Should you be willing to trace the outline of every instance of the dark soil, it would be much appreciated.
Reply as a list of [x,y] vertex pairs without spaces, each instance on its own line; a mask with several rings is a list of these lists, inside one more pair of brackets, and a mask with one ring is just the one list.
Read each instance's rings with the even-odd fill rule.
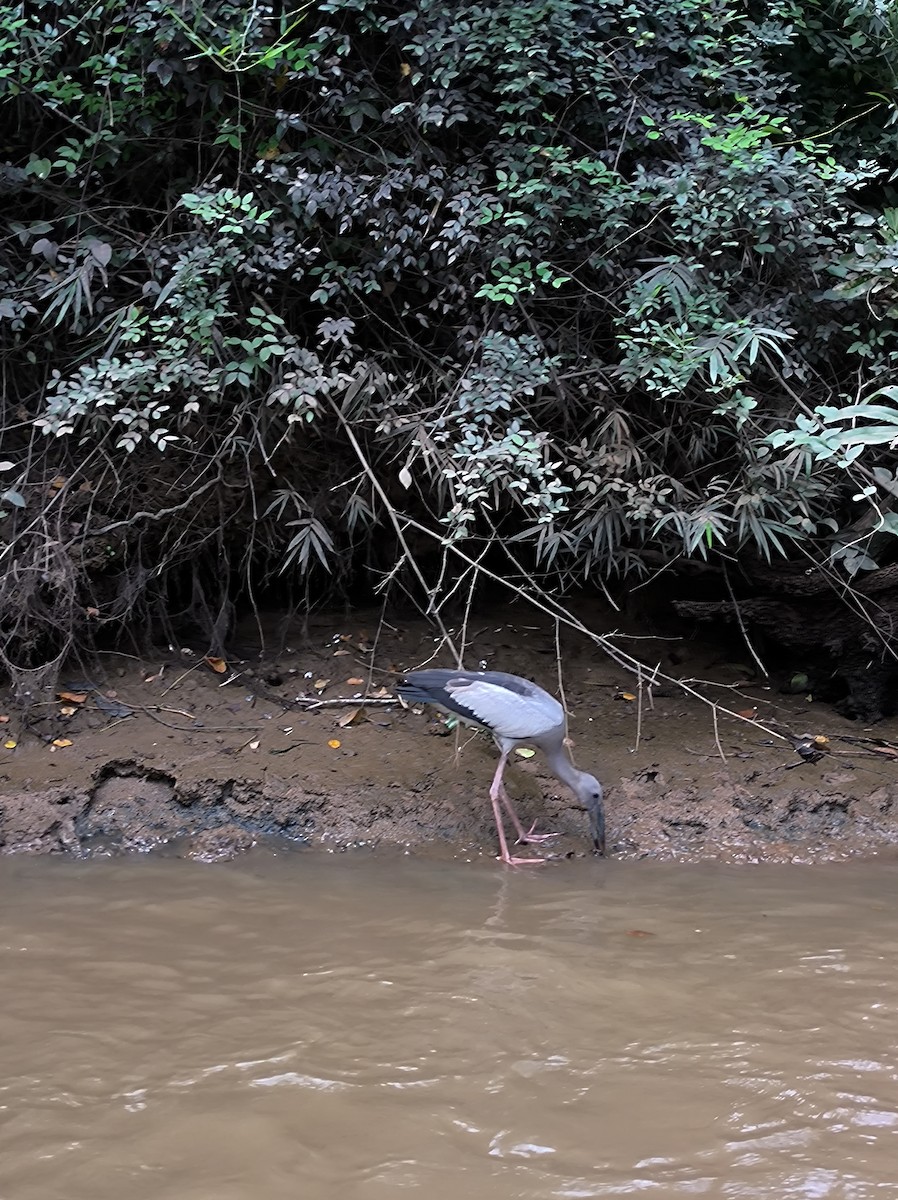
[[792,563],[773,570],[756,562],[747,580],[740,581],[740,591],[749,593],[726,601],[690,600],[673,602],[677,614],[718,626],[725,621],[747,628],[756,645],[776,647],[778,653],[792,656],[808,673],[819,698],[831,700],[839,713],[862,722],[877,722],[898,712],[898,663],[896,637],[898,629],[898,566],[890,566],[862,576],[845,596],[836,596],[830,578],[817,568],[802,569]]
[[[356,614],[350,618],[313,621],[307,640],[297,633],[281,654],[260,655],[258,627],[246,624],[222,674],[198,657],[168,653],[151,663],[110,654],[91,678],[68,681],[74,700],[50,696],[27,716],[6,708],[0,749],[0,848],[6,852],[95,854],[159,848],[208,861],[224,859],[269,839],[334,849],[388,846],[447,856],[493,856],[496,842],[487,792],[496,754],[488,739],[447,728],[430,715],[374,703],[340,726],[357,705],[298,710],[289,703],[302,693],[330,700],[391,690],[395,671],[422,665],[452,665],[431,628],[418,620],[397,628],[379,625],[379,614]],[[750,661],[716,645],[645,639],[627,646],[643,659],[692,680],[707,697],[801,735],[822,736],[820,762],[804,762],[790,745],[752,725],[721,716],[715,726],[711,707],[677,689],[659,689],[639,707],[633,676],[613,665],[592,645],[571,635],[563,640],[564,683],[576,761],[606,784],[609,850],[615,857],[735,861],[821,861],[886,852],[898,844],[898,741],[898,724],[889,721],[868,729],[804,695],[785,695],[753,678]],[[468,665],[514,671],[557,691],[554,628],[527,611],[506,610],[470,619]],[[508,781],[523,818],[561,833],[550,854],[559,858],[590,853],[586,817],[537,757],[517,760]],[[581,612],[581,619],[597,631],[612,627],[607,615]]]

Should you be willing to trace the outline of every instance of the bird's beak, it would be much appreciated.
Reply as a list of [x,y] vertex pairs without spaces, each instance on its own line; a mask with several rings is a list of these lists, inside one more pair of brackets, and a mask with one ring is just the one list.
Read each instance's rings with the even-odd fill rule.
[[595,853],[602,856],[606,855],[606,842],[605,819],[603,806],[601,802],[590,811],[590,823]]

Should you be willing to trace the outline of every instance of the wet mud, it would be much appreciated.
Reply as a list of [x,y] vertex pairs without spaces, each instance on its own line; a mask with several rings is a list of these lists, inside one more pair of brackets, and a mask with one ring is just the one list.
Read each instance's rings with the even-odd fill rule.
[[[330,849],[401,849],[419,854],[489,860],[497,851],[487,792],[496,754],[488,738],[447,727],[431,714],[385,703],[398,670],[453,662],[431,627],[420,621],[384,624],[378,612],[316,620],[271,651],[279,618],[242,628],[225,663],[174,650],[147,661],[110,653],[88,678],[70,677],[27,716],[4,704],[0,759],[0,852],[99,854],[154,850],[213,862],[233,857],[263,842]],[[898,843],[898,754],[888,746],[898,735],[894,720],[868,728],[803,695],[786,695],[719,644],[642,640],[630,650],[693,683],[703,697],[820,741],[821,760],[810,763],[756,726],[717,714],[702,700],[663,686],[641,696],[632,676],[574,634],[562,639],[563,680],[575,760],[605,783],[609,852],[617,857],[742,862],[817,862],[893,853]],[[555,626],[535,620],[532,610],[505,610],[470,621],[466,664],[524,674],[557,693]],[[523,819],[560,835],[544,855],[558,860],[590,853],[586,815],[536,757],[516,760],[507,782]],[[299,695],[329,702],[314,711],[293,706]]]

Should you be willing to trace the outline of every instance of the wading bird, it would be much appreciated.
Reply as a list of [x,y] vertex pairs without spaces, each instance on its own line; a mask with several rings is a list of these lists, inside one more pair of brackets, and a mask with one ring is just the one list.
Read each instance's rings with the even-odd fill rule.
[[511,818],[521,843],[537,843],[557,835],[525,831],[506,792],[503,779],[508,756],[518,746],[534,746],[544,751],[552,773],[570,789],[589,814],[591,833],[596,853],[605,853],[605,827],[602,786],[595,777],[574,767],[566,751],[564,711],[560,703],[542,688],[523,678],[504,672],[426,669],[405,674],[397,686],[398,695],[407,702],[428,704],[468,725],[490,733],[501,752],[490,790],[490,796],[499,840],[501,861],[509,865],[541,864],[545,859],[515,857],[509,853],[502,816],[502,805]]

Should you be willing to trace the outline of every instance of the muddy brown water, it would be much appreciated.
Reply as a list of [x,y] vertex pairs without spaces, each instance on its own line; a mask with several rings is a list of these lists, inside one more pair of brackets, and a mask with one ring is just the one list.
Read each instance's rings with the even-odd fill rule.
[[259,852],[218,867],[154,858],[84,862],[13,857],[0,860],[0,1046],[0,1197],[4,1200],[374,1200],[418,1189],[436,1200],[617,1196],[830,1197],[851,1200],[898,1195],[898,965],[895,897],[898,867],[884,863],[762,868],[578,861],[530,871],[389,856]]

